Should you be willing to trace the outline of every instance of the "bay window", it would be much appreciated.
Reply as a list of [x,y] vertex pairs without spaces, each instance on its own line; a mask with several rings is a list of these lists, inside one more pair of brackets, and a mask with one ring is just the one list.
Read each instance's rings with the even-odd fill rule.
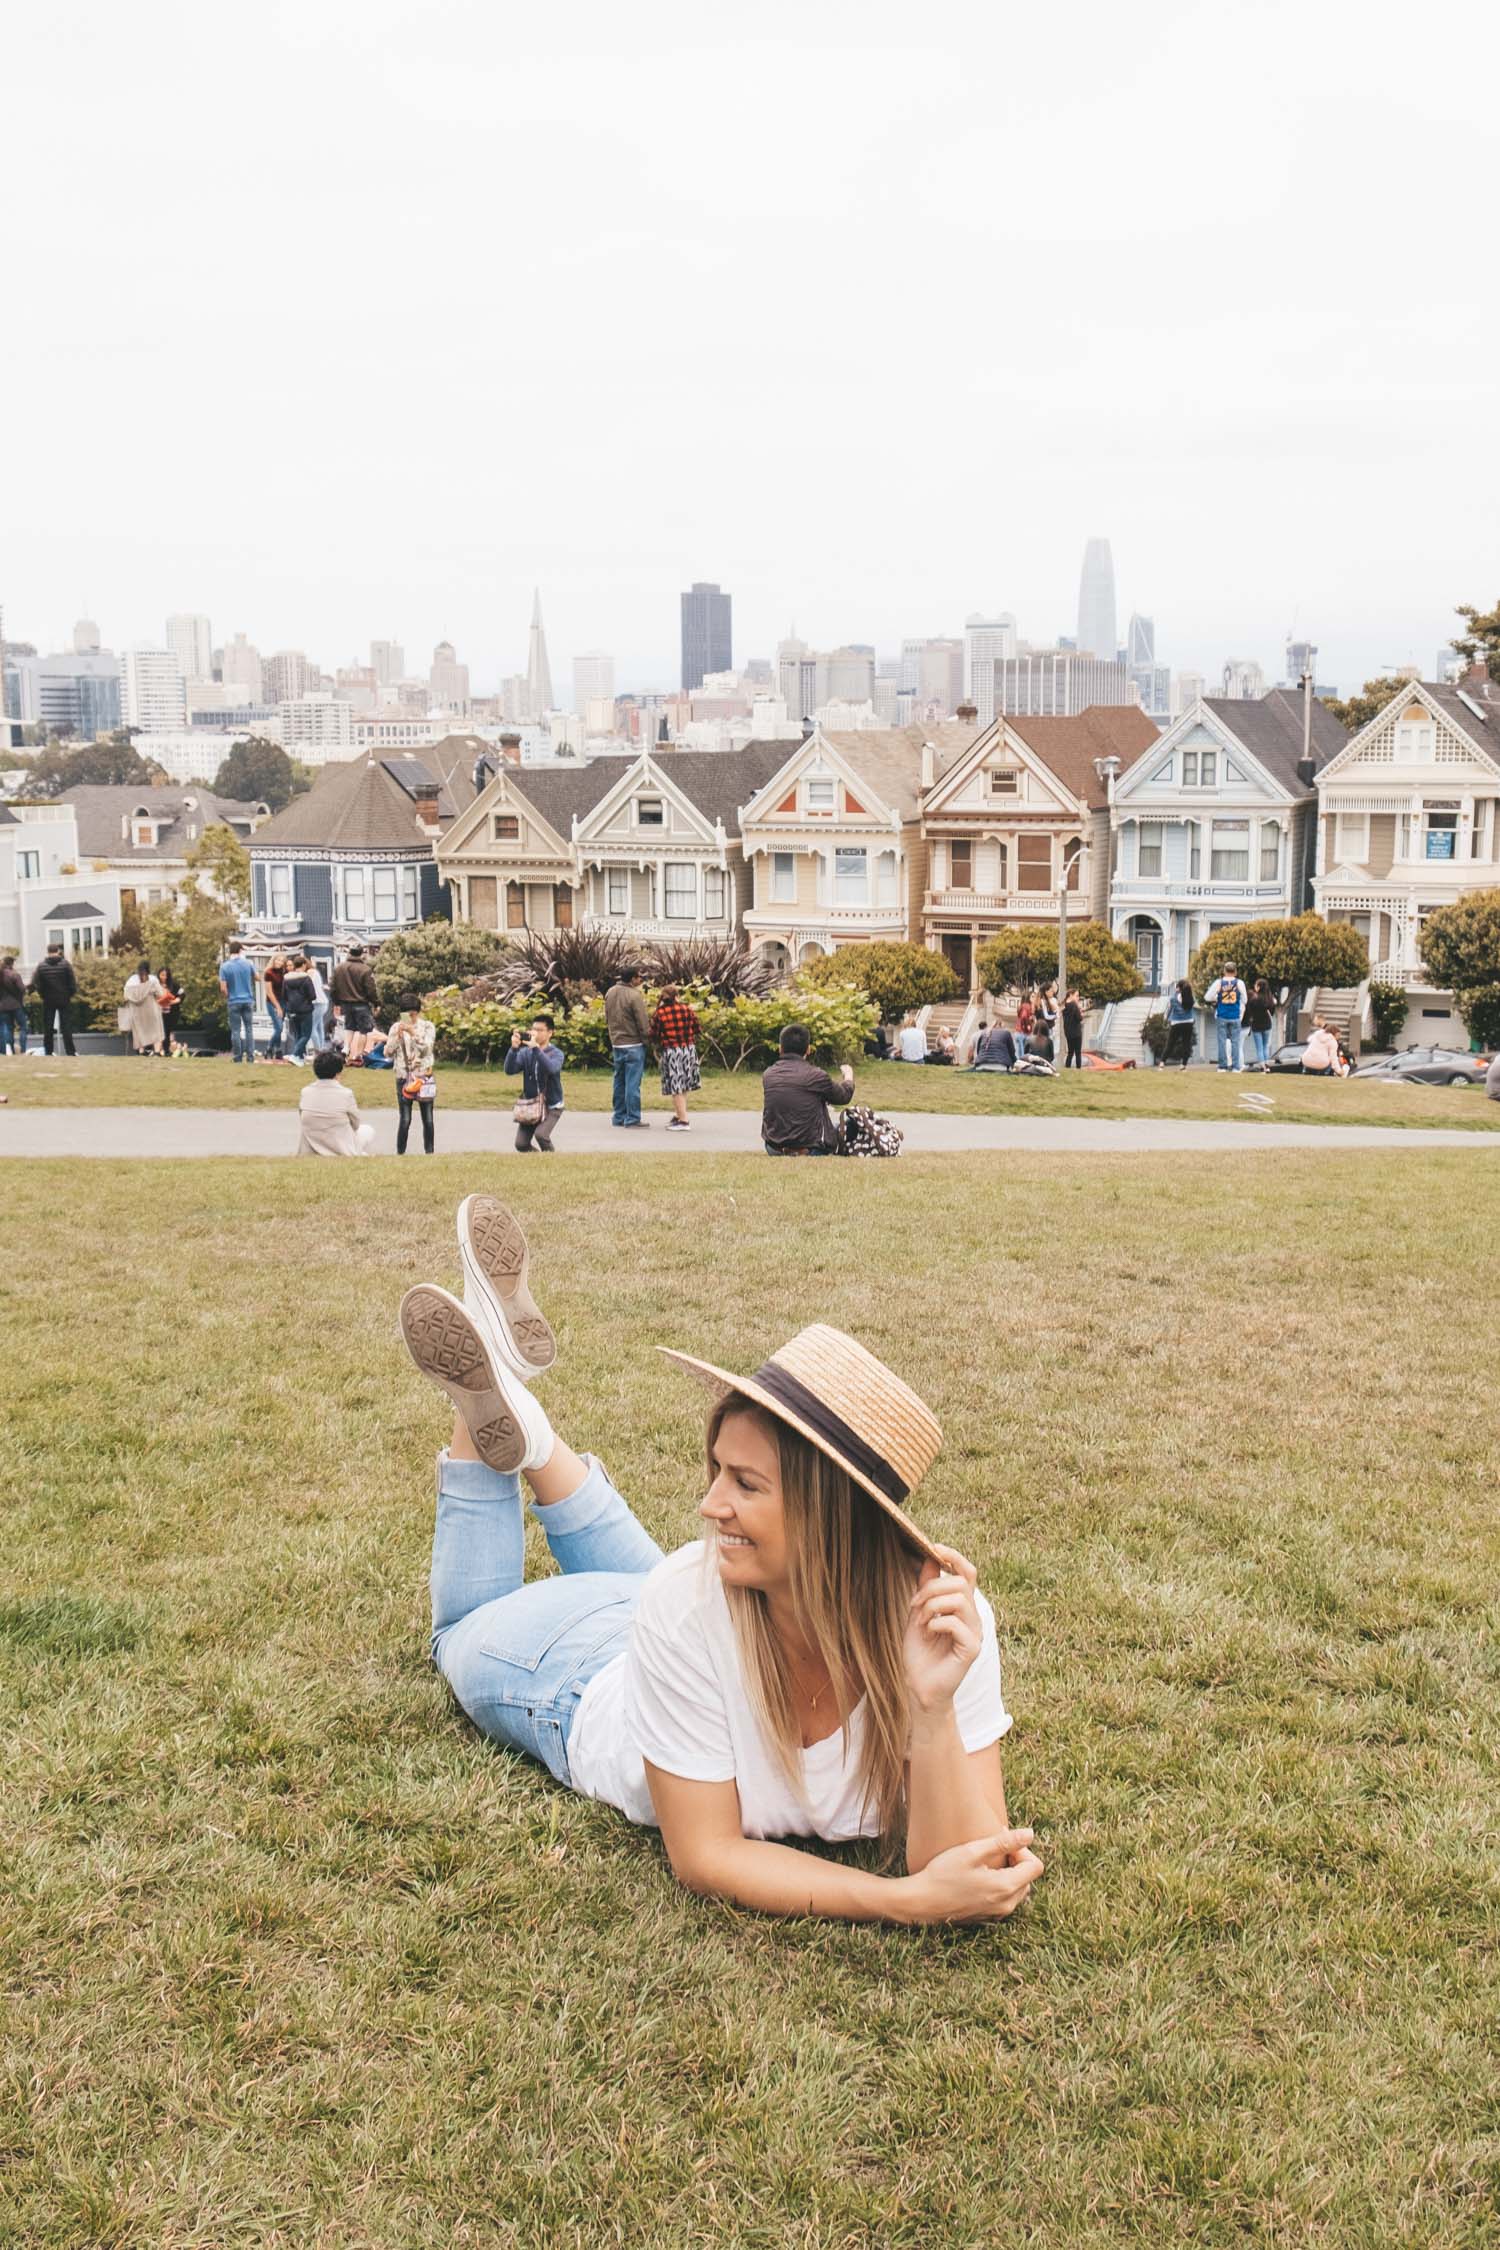
[[395,865],[377,864],[372,870],[373,917],[375,921],[393,923],[398,917],[398,871]]
[[895,906],[898,902],[898,877],[897,854],[893,851],[885,851],[878,856],[876,870],[876,903],[882,907]]
[[949,877],[950,887],[956,889],[971,889],[973,884],[972,841],[965,839],[955,839],[949,843]]
[[407,864],[401,870],[402,915],[404,919],[415,920],[418,915],[418,903],[419,883],[417,867]]
[[1249,859],[1249,819],[1214,820],[1211,830],[1211,879],[1215,881],[1248,881]]
[[526,925],[526,913],[524,887],[519,883],[508,882],[506,886],[506,925],[508,929],[524,929]]
[[726,913],[726,875],[723,869],[712,867],[704,869],[704,889],[703,912],[705,919],[722,919]]
[[363,923],[367,918],[366,868],[352,865],[342,870],[343,906],[343,920],[353,923]]
[[771,856],[771,878],[770,895],[772,900],[778,902],[794,901],[796,893],[795,855],[791,852],[774,852]]
[[1260,839],[1260,881],[1273,882],[1278,879],[1280,864],[1280,830],[1273,824],[1267,823],[1262,825]]
[[627,869],[610,867],[606,872],[606,909],[609,914],[622,916],[629,913],[629,874]]
[[275,918],[290,918],[294,912],[293,897],[293,877],[290,865],[271,865],[267,871],[268,880],[269,914]]
[[1428,861],[1451,860],[1456,856],[1458,810],[1429,808],[1427,812],[1423,855]]
[[868,854],[864,847],[840,847],[835,847],[834,862],[834,904],[856,907],[868,903]]
[[1141,821],[1138,834],[1137,875],[1143,878],[1159,878],[1162,873],[1162,834],[1163,824],[1159,821]]
[[1017,890],[1024,893],[1045,893],[1052,888],[1052,837],[1048,834],[1022,833],[1017,838]]
[[697,870],[691,863],[667,863],[665,870],[665,916],[669,919],[695,920],[697,916]]

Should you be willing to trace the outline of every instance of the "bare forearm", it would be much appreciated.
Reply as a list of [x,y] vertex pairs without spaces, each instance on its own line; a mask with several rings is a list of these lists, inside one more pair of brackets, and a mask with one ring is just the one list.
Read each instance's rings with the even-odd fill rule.
[[764,1913],[814,1916],[859,1922],[886,1921],[910,1924],[920,1919],[908,1879],[885,1877],[832,1862],[788,1846],[744,1838],[719,1844],[685,1869],[673,1869],[687,1888],[706,1896],[717,1896]]
[[907,1867],[913,1872],[921,1871],[934,1856],[956,1845],[975,1841],[1008,1824],[1002,1787],[997,1804],[982,1785],[960,1736],[951,1704],[943,1713],[914,1715],[908,1775]]

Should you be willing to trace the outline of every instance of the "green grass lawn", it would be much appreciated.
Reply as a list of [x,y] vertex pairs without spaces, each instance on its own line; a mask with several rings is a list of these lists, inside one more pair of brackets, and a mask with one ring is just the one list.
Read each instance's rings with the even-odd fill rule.
[[[1500,1106],[1487,1100],[1481,1088],[1430,1088],[1301,1079],[1294,1075],[1232,1077],[1207,1069],[1064,1074],[1047,1081],[867,1062],[858,1068],[859,1096],[881,1110],[938,1111],[999,1116],[1049,1114],[1105,1118],[1244,1119],[1243,1093],[1269,1094],[1280,1122],[1437,1126],[1500,1131]],[[175,1106],[285,1110],[300,1072],[262,1065],[250,1069],[220,1060],[163,1064],[152,1059],[110,1056],[27,1060],[0,1066],[0,1088],[14,1106]],[[498,1068],[446,1065],[440,1069],[439,1101],[444,1107],[509,1109],[518,1084]],[[709,1109],[760,1109],[759,1073],[709,1072],[693,1105]],[[565,1076],[566,1100],[576,1110],[603,1112],[611,1106],[610,1079],[605,1071],[576,1070]],[[395,1106],[392,1074],[359,1072],[349,1076],[364,1107]],[[645,1108],[667,1112],[655,1070],[649,1070],[644,1087]]]
[[475,1736],[424,1659],[425,1582],[439,1409],[397,1347],[396,1298],[417,1277],[456,1281],[452,1204],[495,1173],[482,1158],[404,1167],[203,1163],[11,1166],[5,1227],[0,1865],[0,2242],[61,2246],[862,2246],[1493,2246],[1497,2159],[1497,1532],[1494,1345],[1500,1314],[1492,1169],[1480,1151],[1330,1159],[931,1159],[825,1169],[710,1158],[673,1179],[613,1157],[536,1168],[520,1191],[563,1357],[542,1391],[565,1434],[598,1449],[664,1545],[691,1537],[702,1468],[699,1395],[650,1349],[659,1340],[745,1366],[813,1316],[852,1327],[931,1399],[948,1438],[919,1510],[974,1558],[997,1610],[1015,1730],[1005,1749],[1013,1816],[1036,1825],[1049,1870],[1025,1916],[987,1932],[911,1932],[764,1920],[677,1890],[654,1838]]

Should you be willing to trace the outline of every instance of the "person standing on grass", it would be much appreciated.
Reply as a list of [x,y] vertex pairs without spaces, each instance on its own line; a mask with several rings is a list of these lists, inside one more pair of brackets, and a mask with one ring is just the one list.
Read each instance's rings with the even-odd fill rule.
[[299,1156],[357,1157],[372,1154],[376,1137],[373,1125],[362,1121],[353,1091],[338,1082],[345,1061],[336,1049],[322,1050],[313,1062],[313,1077],[301,1087],[299,1102]]
[[[1043,1870],[1030,1830],[1010,1827],[999,1745],[1008,1728],[994,1615],[970,1562],[917,1525],[907,1507],[943,1442],[939,1424],[916,1393],[852,1337],[822,1323],[805,1328],[747,1376],[676,1350],[665,1353],[708,1391],[706,1491],[696,1510],[701,1537],[664,1556],[598,1462],[556,1434],[529,1383],[557,1361],[557,1342],[528,1285],[528,1246],[518,1221],[491,1196],[469,1196],[457,1214],[465,1301],[428,1282],[406,1291],[399,1316],[411,1359],[455,1408],[450,1443],[438,1453],[437,1519],[431,1566],[431,1656],[461,1708],[484,1735],[543,1764],[558,1783],[659,1831],[672,1873],[687,1890],[765,1913],[916,1925],[996,1922],[1020,1909]],[[837,1862],[778,1838],[844,1843],[863,1836],[883,1842],[886,1873]],[[525,1583],[523,1475],[557,1570]]]
[[791,1023],[781,1031],[778,1059],[763,1074],[762,1142],[769,1156],[824,1156],[837,1152],[840,1134],[829,1115],[827,1105],[846,1106],[855,1092],[853,1067],[844,1063],[837,1083],[822,1068],[809,1062],[810,1033],[805,1025]]
[[668,1130],[690,1130],[687,1108],[687,1095],[700,1089],[701,1080],[697,1048],[699,1025],[693,1008],[681,1000],[678,985],[669,983],[662,989],[656,1009],[650,1020],[650,1035],[659,1052],[662,1094],[671,1100],[674,1113],[667,1126]]
[[169,1058],[175,1050],[174,1028],[178,1025],[181,994],[173,990],[170,971],[164,965],[156,973],[161,987],[160,1006],[163,1024],[162,1053]]
[[271,1027],[271,1035],[267,1051],[267,1060],[279,1060],[283,1051],[283,1037],[286,1021],[284,986],[291,964],[287,955],[278,948],[267,965],[263,975],[263,986],[267,1011]]
[[321,1051],[327,1045],[326,1024],[328,1004],[328,991],[318,961],[309,955],[306,959],[306,971],[314,987],[314,999],[309,1046],[313,1052]]
[[1048,984],[1041,989],[1036,1005],[1034,1028],[1044,1034],[1048,1043],[1050,1060],[1058,1021],[1058,1010],[1055,984]]
[[1179,1064],[1185,1070],[1188,1066],[1195,1046],[1196,1006],[1192,985],[1185,979],[1179,979],[1171,989],[1166,1013],[1167,1037],[1163,1060],[1165,1065]]
[[226,1000],[232,1058],[235,1063],[255,1063],[255,1054],[253,1022],[254,1008],[254,975],[250,962],[244,955],[241,940],[230,940],[227,959],[220,965],[219,986]]
[[162,987],[146,959],[142,960],[123,987],[123,1005],[129,1016],[129,1028],[134,1054],[158,1055],[163,1051],[164,1027],[161,1006]]
[[1214,1011],[1217,1041],[1217,1066],[1220,1071],[1240,1072],[1244,1069],[1242,1053],[1242,1021],[1248,997],[1245,985],[1238,977],[1233,962],[1226,962],[1221,975],[1207,988],[1203,1003]]
[[75,1056],[72,1016],[73,1003],[78,989],[76,973],[64,953],[61,939],[49,941],[44,960],[36,966],[31,982],[42,1003],[44,1051],[49,1058],[54,1052],[54,1026],[67,1056]]
[[1249,1035],[1252,1063],[1262,1074],[1269,1071],[1270,1038],[1275,1018],[1275,1001],[1265,978],[1257,978],[1250,992],[1244,1010],[1244,1026]]
[[25,1055],[27,1049],[26,985],[13,956],[6,956],[0,963],[0,1054],[12,1052]]
[[1084,1010],[1079,992],[1075,989],[1069,991],[1062,1010],[1062,1024],[1066,1049],[1064,1068],[1082,1069]]
[[1024,1052],[1026,1042],[1032,1031],[1035,1018],[1035,1007],[1029,995],[1023,995],[1017,1007],[1014,1036],[1018,1051]]
[[340,1007],[348,1036],[348,1062],[350,1067],[362,1067],[373,1034],[378,996],[373,969],[364,957],[364,948],[356,943],[350,947],[346,958],[334,968],[329,987],[332,999]]
[[605,997],[605,1017],[613,1055],[613,1126],[631,1129],[650,1129],[641,1114],[640,1093],[650,1027],[644,997],[639,987],[641,972],[639,966],[625,966]]
[[553,1135],[564,1108],[562,1078],[565,1057],[553,1040],[554,1026],[552,1015],[543,1013],[533,1019],[529,1040],[524,1040],[518,1028],[513,1030],[505,1064],[506,1074],[522,1076],[522,1095],[517,1105],[515,1147],[518,1153],[554,1153]]
[[396,1079],[399,1117],[396,1148],[398,1156],[406,1152],[413,1106],[420,1110],[424,1153],[434,1154],[435,1054],[436,1026],[421,1013],[421,999],[415,992],[402,995],[400,1015],[387,1037],[387,1051]]
[[286,1032],[286,1060],[300,1064],[305,1063],[312,1030],[315,1001],[315,988],[306,956],[299,954],[291,959],[283,979],[283,1009]]

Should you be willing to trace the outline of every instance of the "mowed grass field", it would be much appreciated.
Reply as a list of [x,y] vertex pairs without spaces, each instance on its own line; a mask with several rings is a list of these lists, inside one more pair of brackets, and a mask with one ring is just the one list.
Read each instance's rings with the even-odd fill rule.
[[677,1890],[655,1839],[475,1736],[425,1661],[425,1577],[440,1408],[398,1350],[395,1302],[413,1279],[457,1280],[451,1209],[500,1167],[451,1157],[420,1166],[13,1164],[4,1179],[5,1544],[0,1559],[0,2241],[28,2246],[785,2245],[911,2250],[988,2245],[1493,2246],[1500,2184],[1497,1530],[1495,1352],[1500,1294],[1493,1167],[1479,1150],[1329,1158],[938,1160],[821,1168],[708,1158],[679,1180],[614,1157],[534,1168],[519,1185],[563,1359],[542,1390],[562,1431],[599,1451],[666,1547],[692,1536],[702,1468],[698,1394],[651,1349],[663,1341],[746,1367],[811,1317],[853,1328],[932,1400],[948,1442],[918,1504],[926,1521],[973,1556],[997,1610],[1014,1731],[1005,1748],[1012,1816],[1035,1825],[1049,1870],[1026,1914],[994,1930],[913,1932],[764,1919]]
[[[1478,1088],[1439,1088],[1306,1079],[1294,1074],[1221,1074],[1212,1069],[1058,1073],[1051,1081],[864,1061],[857,1066],[858,1098],[883,1111],[951,1112],[968,1115],[1245,1120],[1244,1094],[1268,1095],[1274,1107],[1265,1113],[1279,1122],[1500,1130],[1500,1108]],[[150,1057],[59,1057],[0,1062],[0,1090],[14,1107],[154,1106],[292,1110],[305,1072],[288,1067],[236,1066],[227,1059],[163,1063]],[[444,1065],[439,1070],[439,1103],[448,1108],[509,1110],[518,1086],[500,1067]],[[694,1108],[760,1109],[760,1073],[740,1072],[706,1071]],[[607,1112],[612,1104],[610,1073],[596,1069],[567,1071],[564,1083],[568,1105],[584,1112]],[[358,1071],[347,1078],[365,1110],[397,1105],[392,1073]],[[670,1114],[654,1066],[646,1073],[642,1103],[647,1114]]]

